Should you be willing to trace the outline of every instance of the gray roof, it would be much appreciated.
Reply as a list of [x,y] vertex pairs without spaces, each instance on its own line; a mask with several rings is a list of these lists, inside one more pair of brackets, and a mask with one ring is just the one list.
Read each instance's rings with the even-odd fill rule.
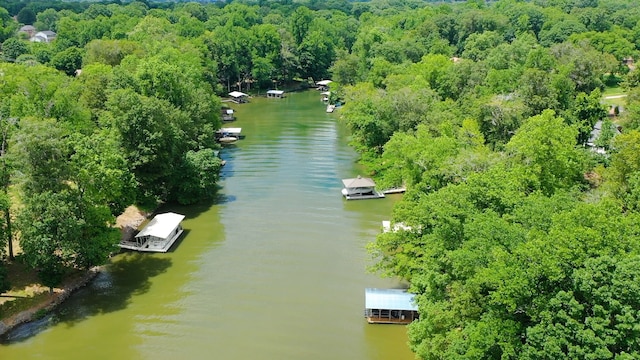
[[[595,123],[595,124],[593,129],[590,134],[590,137],[587,143],[587,144],[591,146],[595,146],[595,143],[600,136],[602,131],[602,129],[603,121],[599,120]],[[615,124],[611,124],[613,130],[615,135],[620,134],[620,130],[618,128]]]
[[370,178],[363,178],[360,176],[356,177],[358,178],[342,179],[343,184],[347,188],[368,187],[375,187],[375,182]]
[[414,302],[414,294],[409,293],[405,290],[399,289],[389,289],[367,288],[365,290],[365,309],[405,310],[418,311],[418,307]]

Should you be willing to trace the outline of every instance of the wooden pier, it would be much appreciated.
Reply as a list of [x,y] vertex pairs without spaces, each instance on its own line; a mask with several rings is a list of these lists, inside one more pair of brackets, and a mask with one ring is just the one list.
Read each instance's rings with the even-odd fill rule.
[[391,188],[381,191],[385,194],[395,194],[407,192],[405,187],[397,187],[395,188]]

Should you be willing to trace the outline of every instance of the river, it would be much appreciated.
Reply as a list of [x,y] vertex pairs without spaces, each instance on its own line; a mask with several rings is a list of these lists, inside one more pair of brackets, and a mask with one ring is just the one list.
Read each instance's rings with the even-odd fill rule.
[[357,155],[348,145],[348,132],[338,121],[339,112],[326,114],[318,91],[290,93],[285,99],[253,98],[249,104],[233,105],[238,121],[226,125],[241,128],[246,138],[221,150],[221,156],[228,163],[223,167],[220,195],[213,203],[187,207],[169,206],[164,209],[185,214],[185,233],[168,254],[142,254],[130,252],[117,255],[95,281],[75,294],[52,314],[42,320],[16,328],[0,346],[0,358],[5,359],[151,359],[368,359],[414,359],[407,346],[406,327],[397,325],[368,325],[363,315],[365,287],[394,287],[399,284],[367,272],[371,262],[365,248],[381,230],[381,221],[389,218],[393,205],[401,194],[375,200],[345,201],[340,194],[342,178],[354,177],[362,172],[357,163]]

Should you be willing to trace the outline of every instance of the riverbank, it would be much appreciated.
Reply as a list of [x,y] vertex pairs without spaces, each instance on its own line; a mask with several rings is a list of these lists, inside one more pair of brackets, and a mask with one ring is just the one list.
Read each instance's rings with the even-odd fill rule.
[[[74,273],[62,282],[62,284],[51,291],[37,282],[35,271],[30,271],[23,265],[16,263],[13,271],[14,279],[11,283],[15,283],[14,290],[0,297],[0,305],[9,302],[13,302],[14,307],[19,309],[25,307],[26,309],[18,312],[5,315],[0,312],[0,337],[19,325],[36,320],[51,311],[65,300],[75,291],[85,286],[98,275],[103,267],[95,267],[85,271]],[[116,227],[121,229],[123,240],[133,237],[139,225],[147,219],[148,214],[131,205],[121,215],[116,218]]]
[[[75,275],[65,281],[61,287],[55,288],[50,292],[47,289],[45,296],[34,305],[25,310],[10,316],[5,319],[0,320],[0,337],[19,325],[32,321],[51,311],[65,300],[75,291],[87,285],[100,271],[101,267],[95,267],[83,272]],[[10,301],[22,301],[18,298]],[[34,287],[39,285],[30,285]]]

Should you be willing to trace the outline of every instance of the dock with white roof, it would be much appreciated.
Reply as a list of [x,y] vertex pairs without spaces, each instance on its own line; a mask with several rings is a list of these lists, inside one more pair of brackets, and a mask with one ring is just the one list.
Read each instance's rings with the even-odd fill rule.
[[131,241],[120,241],[120,248],[145,252],[167,252],[180,236],[184,232],[181,223],[185,216],[177,213],[170,212],[156,215]]

